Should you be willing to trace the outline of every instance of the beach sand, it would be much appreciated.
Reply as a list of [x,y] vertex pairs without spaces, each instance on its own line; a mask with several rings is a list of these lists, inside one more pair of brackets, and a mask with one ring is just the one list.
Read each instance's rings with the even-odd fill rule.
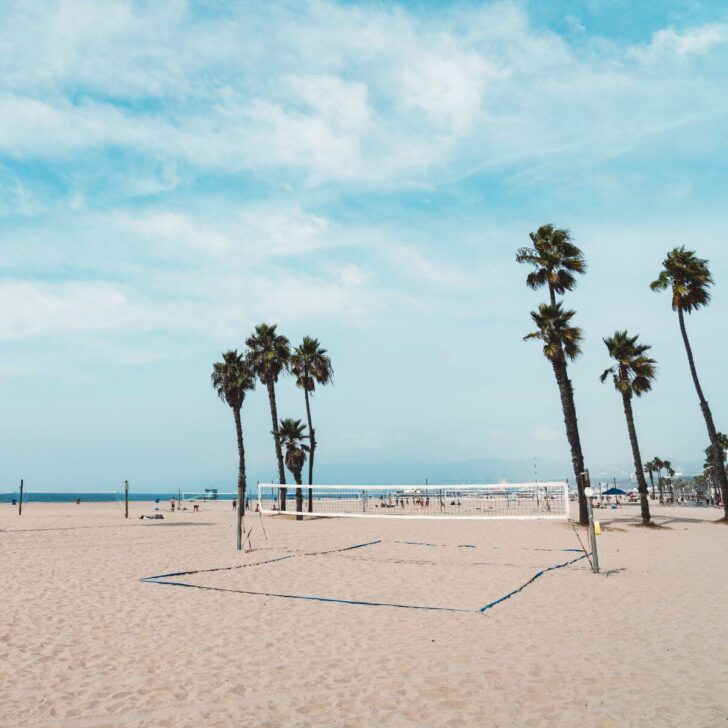
[[[545,573],[514,596],[481,613],[479,609],[528,581],[539,571],[580,557],[575,529],[562,522],[409,521],[378,519],[317,519],[300,522],[284,517],[246,516],[254,551],[242,554],[234,550],[234,517],[229,503],[202,504],[200,513],[164,511],[164,521],[138,521],[154,505],[132,502],[128,521],[117,504],[28,504],[21,518],[10,504],[0,504],[0,530],[3,615],[0,644],[0,725],[45,727],[276,726],[728,726],[728,624],[723,615],[728,599],[728,527],[709,522],[721,516],[717,508],[652,508],[663,529],[638,529],[636,506],[598,513],[605,530],[599,541],[603,575],[593,575],[586,559]],[[243,567],[170,577],[159,581],[191,583],[204,589],[141,581],[148,576],[223,567]],[[401,605],[350,604],[346,601]]]

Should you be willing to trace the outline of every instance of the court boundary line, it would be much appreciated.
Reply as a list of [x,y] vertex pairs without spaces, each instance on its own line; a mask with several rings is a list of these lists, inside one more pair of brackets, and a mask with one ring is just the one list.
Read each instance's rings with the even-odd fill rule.
[[[289,554],[271,559],[232,566],[172,572],[140,578],[141,583],[149,583],[255,596],[262,596],[358,606],[376,606],[427,611],[442,611],[454,613],[465,613],[486,615],[487,611],[519,594],[545,574],[559,569],[568,567],[588,557],[587,553],[568,561],[540,569],[528,580],[506,594],[488,603],[482,607],[473,609],[456,607],[444,607],[395,603],[353,599],[345,599],[312,595],[290,594],[286,593],[236,589],[221,587],[206,586],[180,581],[168,581],[172,577],[189,576],[195,574],[228,571],[274,563],[288,559],[344,552],[372,546],[382,543],[382,538],[345,547],[315,552],[306,552]],[[411,545],[431,546],[435,544],[410,542]],[[573,551],[576,549],[563,549],[560,551]]]

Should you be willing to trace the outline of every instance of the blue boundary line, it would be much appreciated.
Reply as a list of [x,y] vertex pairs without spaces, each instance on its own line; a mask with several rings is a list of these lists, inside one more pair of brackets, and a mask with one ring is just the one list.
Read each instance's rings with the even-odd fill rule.
[[[309,595],[296,595],[292,594],[233,589],[198,585],[176,581],[162,581],[174,577],[231,570],[267,564],[303,556],[312,556],[343,552],[380,544],[382,539],[372,541],[341,548],[317,552],[307,552],[287,555],[262,561],[228,567],[221,567],[209,569],[175,572],[141,578],[140,582],[240,594],[284,598],[298,600],[361,606],[378,606],[429,611],[444,611],[454,613],[474,613],[483,614],[488,610],[518,594],[546,573],[569,566],[589,556],[587,552],[574,559],[542,569],[519,587],[478,609],[471,609],[429,606],[359,600],[350,600]],[[435,544],[399,541],[410,545],[437,546]],[[577,549],[557,549],[561,551],[580,551]]]
[[519,593],[543,575],[548,572],[566,567],[583,559],[588,557],[586,553],[575,559],[543,569],[538,572],[526,582],[517,588],[505,595],[487,604],[479,609],[478,611],[482,614],[496,605],[505,601],[515,595]]
[[247,590],[241,590],[218,587],[201,586],[183,582],[165,581],[160,581],[150,578],[141,580],[150,583],[175,586],[249,595],[285,598],[299,600],[362,606],[380,606],[397,608],[433,611],[441,611],[467,613],[474,613],[471,609],[454,608],[448,607],[427,606],[359,600],[350,600],[335,598],[331,598],[308,595],[298,595]]
[[151,576],[142,578],[140,581],[145,582],[153,582],[159,579],[203,573],[208,573],[233,570],[267,564],[298,557],[322,555],[347,551],[374,545],[381,543],[381,539],[373,541],[367,542],[346,547],[317,552],[310,552],[296,553],[262,561],[226,567],[219,567],[208,569],[194,570],[175,572]]

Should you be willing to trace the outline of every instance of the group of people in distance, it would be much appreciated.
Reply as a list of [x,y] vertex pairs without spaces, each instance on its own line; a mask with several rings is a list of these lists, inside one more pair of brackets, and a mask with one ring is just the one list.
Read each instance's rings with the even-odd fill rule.
[[[414,496],[413,498],[396,496],[393,501],[392,496],[379,495],[379,503],[375,503],[375,507],[386,508],[405,508],[406,504],[412,504],[421,508],[430,508],[430,496]],[[461,506],[460,498],[451,500],[450,506]],[[440,507],[444,508],[446,504],[444,500],[440,497],[439,502]]]
[[[175,513],[175,506],[176,502],[174,498],[170,499],[170,511]],[[183,506],[180,500],[177,504],[177,511],[187,510],[186,506]],[[199,505],[196,503],[194,503],[192,508],[193,512],[199,512]]]

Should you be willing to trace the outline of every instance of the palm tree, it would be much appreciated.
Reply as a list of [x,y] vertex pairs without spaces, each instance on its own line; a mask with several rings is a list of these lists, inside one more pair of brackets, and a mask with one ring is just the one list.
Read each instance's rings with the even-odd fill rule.
[[[716,452],[712,444],[705,449],[706,462],[705,467],[713,466],[716,459]],[[728,450],[728,436],[718,431],[717,436],[721,447],[724,460],[726,459],[726,450]]]
[[660,500],[662,501],[664,495],[663,490],[663,482],[662,470],[671,464],[669,461],[665,461],[658,457],[655,457],[653,460],[658,478],[658,488]]
[[531,317],[537,327],[536,331],[525,336],[524,340],[536,339],[543,342],[543,352],[552,366],[559,390],[567,437],[570,447],[573,467],[579,494],[580,523],[586,525],[588,521],[587,506],[580,474],[584,472],[584,462],[579,438],[577,418],[574,404],[573,389],[567,373],[566,360],[573,361],[581,352],[582,333],[580,328],[571,325],[571,320],[576,312],[563,309],[560,304],[540,304],[538,310],[531,312]]
[[724,458],[719,455],[723,450],[709,405],[703,393],[698,377],[690,344],[685,326],[684,313],[689,314],[711,302],[709,289],[713,282],[708,266],[708,261],[697,257],[694,251],[690,251],[682,246],[669,252],[663,262],[663,268],[658,277],[651,285],[652,290],[659,291],[670,288],[672,295],[672,308],[677,311],[682,336],[692,377],[706,425],[710,442],[718,456],[715,463],[716,477],[721,489],[725,513],[724,520],[728,521],[728,478],[725,467]]
[[[530,288],[537,289],[545,285],[548,287],[551,307],[556,305],[556,294],[562,295],[576,286],[576,274],[583,274],[586,270],[586,263],[582,252],[574,243],[568,230],[555,228],[552,224],[542,225],[535,233],[528,234],[534,246],[519,248],[516,254],[516,262],[530,264],[534,270],[526,276],[526,283]],[[568,418],[571,424],[567,426],[567,435],[571,449],[579,498],[580,523],[586,525],[588,521],[586,499],[583,493],[584,485],[580,476],[584,470],[584,460],[576,416],[572,385],[568,377],[567,366],[568,355],[561,355],[559,365],[560,377],[563,381],[562,399],[562,407],[564,407],[564,395],[567,399],[566,408],[570,413]],[[577,463],[581,464],[577,472]]]
[[306,453],[310,448],[302,442],[307,438],[305,432],[306,426],[301,424],[301,420],[288,419],[282,419],[277,434],[286,450],[285,460],[286,466],[293,475],[297,485],[296,492],[296,520],[303,520],[302,471],[306,458]]
[[644,472],[648,473],[650,480],[652,495],[653,500],[656,496],[655,492],[654,475],[658,470],[657,464],[659,459],[655,458],[647,462],[644,466]]
[[670,461],[664,461],[663,464],[667,472],[668,477],[665,479],[669,488],[670,494],[670,498],[674,500],[674,494],[673,479],[676,473],[676,472],[672,467]]
[[239,459],[237,493],[238,498],[237,521],[237,549],[242,550],[242,518],[244,514],[246,489],[245,456],[241,418],[241,410],[247,392],[255,388],[255,378],[245,358],[235,350],[223,353],[223,361],[214,363],[211,378],[212,385],[221,400],[227,403],[232,409],[235,423]]
[[648,525],[650,521],[648,494],[634,421],[632,406],[632,396],[640,397],[651,389],[656,373],[656,362],[646,355],[651,346],[638,343],[638,336],[629,336],[626,330],[615,332],[614,336],[603,339],[610,356],[617,363],[600,374],[602,383],[611,375],[616,390],[621,394],[633,456],[641,503],[641,513],[643,525]]
[[[715,492],[715,503],[719,500],[717,496],[717,488],[715,487],[716,479],[715,474],[716,472],[715,467],[716,453],[712,445],[709,445],[705,450],[706,460],[704,464],[704,472],[710,475],[709,481],[712,485]],[[728,436],[718,431],[717,436],[723,450],[724,463],[726,458],[726,452],[728,449]]]
[[[260,324],[255,327],[254,334],[247,338],[246,344],[249,348],[247,360],[254,373],[267,388],[271,413],[272,426],[279,476],[279,483],[285,487],[286,482],[280,438],[276,433],[278,420],[275,391],[275,385],[281,373],[287,369],[290,356],[290,348],[288,338],[276,333],[277,325]],[[281,492],[281,511],[286,509],[286,488],[282,487]]]
[[534,269],[526,278],[527,285],[534,290],[546,285],[549,287],[550,303],[555,306],[555,294],[563,295],[567,291],[572,291],[576,284],[575,273],[583,274],[586,270],[586,264],[582,251],[573,243],[569,230],[555,228],[551,223],[538,228],[537,232],[528,234],[534,247],[523,247],[517,250],[516,262],[531,264]]
[[[290,371],[296,378],[296,385],[304,390],[310,445],[310,454],[308,464],[308,482],[311,486],[313,482],[313,469],[315,453],[317,443],[311,417],[310,396],[315,390],[316,383],[324,386],[332,381],[333,370],[330,358],[327,354],[327,350],[322,348],[317,339],[305,336],[301,344],[294,349],[290,362]],[[312,512],[312,489],[308,488],[308,511]]]

